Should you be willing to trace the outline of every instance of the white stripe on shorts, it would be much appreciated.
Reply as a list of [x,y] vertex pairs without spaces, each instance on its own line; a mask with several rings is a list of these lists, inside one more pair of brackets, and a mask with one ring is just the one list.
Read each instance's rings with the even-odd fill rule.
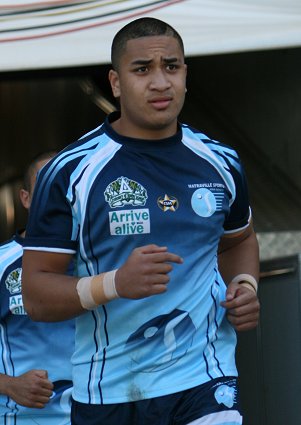
[[225,411],[213,413],[202,417],[193,421],[186,425],[241,425],[242,423],[242,419],[243,419],[239,412],[236,410],[227,410],[229,411]]

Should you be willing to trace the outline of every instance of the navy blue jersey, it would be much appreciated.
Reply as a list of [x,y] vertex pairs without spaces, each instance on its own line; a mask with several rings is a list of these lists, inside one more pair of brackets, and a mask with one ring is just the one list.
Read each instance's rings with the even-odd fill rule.
[[217,269],[217,250],[220,238],[225,233],[231,233],[249,225],[250,211],[245,178],[239,158],[234,150],[210,139],[188,125],[180,125],[176,136],[161,140],[142,140],[120,136],[111,128],[110,121],[117,117],[114,113],[99,127],[68,147],[46,165],[40,173],[33,200],[25,245],[25,249],[74,254],[78,276],[88,276],[118,268],[124,263],[134,248],[152,243],[165,247],[184,258],[184,263],[173,267],[167,293],[139,300],[117,299],[77,318],[76,347],[74,357],[74,399],[86,403],[116,403],[155,397],[187,389],[218,377],[237,375],[234,357],[236,341],[235,332],[225,317],[225,309],[219,305],[225,297],[226,286]]
[[45,323],[32,321],[26,313],[23,305],[22,294],[22,258],[23,250],[22,245],[23,239],[17,235],[9,241],[0,245],[0,334],[1,338],[0,351],[0,373],[12,376],[19,376],[33,369],[48,370],[48,377],[54,384],[53,395],[45,408],[41,409],[26,408],[17,404],[6,395],[0,395],[0,422],[5,425],[16,424],[24,425],[33,423],[47,425],[57,425],[70,424],[70,400],[72,388],[71,373],[71,359],[74,349],[74,320],[57,323]]

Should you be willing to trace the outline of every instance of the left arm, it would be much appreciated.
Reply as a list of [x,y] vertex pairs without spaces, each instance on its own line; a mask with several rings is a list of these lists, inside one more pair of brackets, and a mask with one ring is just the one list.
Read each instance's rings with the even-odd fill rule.
[[225,235],[221,238],[219,246],[218,258],[219,270],[225,282],[228,286],[226,294],[226,299],[221,305],[228,310],[227,315],[228,319],[237,331],[242,331],[251,329],[257,326],[259,318],[259,313],[260,305],[256,294],[251,287],[237,283],[233,283],[231,279],[240,274],[249,274],[255,278],[258,283],[259,277],[259,252],[257,239],[251,222],[248,227],[241,231]]

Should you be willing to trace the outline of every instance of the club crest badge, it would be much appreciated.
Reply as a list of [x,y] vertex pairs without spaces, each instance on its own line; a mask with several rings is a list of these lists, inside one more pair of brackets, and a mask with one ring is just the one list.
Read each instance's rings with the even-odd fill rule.
[[21,291],[21,286],[22,268],[17,268],[11,272],[6,279],[5,284],[7,289],[11,295],[9,298],[9,309],[13,315],[27,315],[23,305],[23,301]]
[[18,268],[10,272],[5,282],[7,290],[13,295],[21,292],[21,284],[22,268]]
[[126,177],[123,176],[118,178],[114,181],[110,183],[107,187],[104,192],[105,199],[109,204],[111,208],[115,208],[122,207],[126,205],[140,206],[144,206],[148,198],[146,189],[142,185],[137,182]]

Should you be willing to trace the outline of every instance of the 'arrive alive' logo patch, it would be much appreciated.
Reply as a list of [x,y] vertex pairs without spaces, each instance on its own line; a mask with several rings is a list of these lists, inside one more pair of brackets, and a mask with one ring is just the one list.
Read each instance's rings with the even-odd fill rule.
[[[110,234],[116,236],[134,235],[150,233],[150,216],[149,209],[145,208],[135,209],[111,211],[109,213]],[[112,208],[122,207],[126,205],[139,206],[144,206],[148,198],[146,189],[139,183],[126,177],[122,176],[109,184],[104,192],[105,199]]]
[[12,296],[9,297],[9,308],[12,314],[17,315],[26,315],[26,313],[23,305],[23,301],[21,293],[21,286],[22,268],[18,268],[10,272],[5,282],[6,287]]

